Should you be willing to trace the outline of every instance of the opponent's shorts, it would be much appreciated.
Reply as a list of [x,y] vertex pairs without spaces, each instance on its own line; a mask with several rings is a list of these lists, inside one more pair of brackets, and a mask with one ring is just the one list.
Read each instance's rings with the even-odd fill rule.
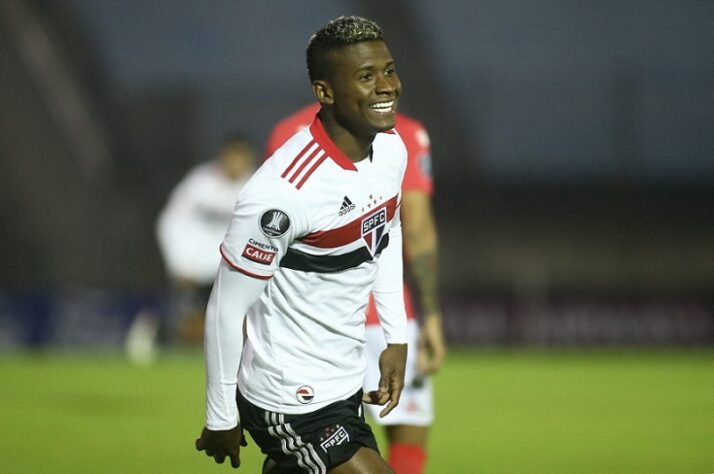
[[[431,381],[428,376],[417,375],[417,358],[419,330],[417,320],[411,319],[408,322],[408,348],[405,378],[405,386],[401,395],[399,405],[395,408],[384,418],[380,418],[379,414],[384,406],[364,404],[365,409],[374,422],[381,425],[405,425],[428,426],[433,422],[433,393]],[[383,331],[379,325],[366,325],[366,346],[367,368],[364,384],[364,391],[377,390],[380,376],[379,367],[379,356],[386,347]]]
[[363,446],[378,451],[376,440],[370,427],[365,421],[361,402],[362,390],[347,399],[336,402],[310,413],[297,415],[284,414],[267,411],[250,403],[237,391],[237,401],[242,427],[248,431],[255,442],[267,456],[281,467],[280,472],[322,474],[348,460]]

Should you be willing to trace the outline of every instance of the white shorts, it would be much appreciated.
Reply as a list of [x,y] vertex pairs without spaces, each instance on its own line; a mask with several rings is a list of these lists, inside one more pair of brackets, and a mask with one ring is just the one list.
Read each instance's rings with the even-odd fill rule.
[[[406,425],[427,426],[431,424],[433,419],[433,392],[430,378],[426,376],[416,377],[417,355],[419,331],[417,320],[410,319],[408,323],[408,349],[405,379],[405,387],[401,395],[399,405],[395,408],[384,418],[379,418],[379,413],[385,407],[377,405],[363,404],[366,411],[375,422],[380,425]],[[379,325],[366,325],[366,343],[367,366],[364,384],[365,392],[377,389],[380,376],[378,362],[380,354],[386,347],[383,331]]]

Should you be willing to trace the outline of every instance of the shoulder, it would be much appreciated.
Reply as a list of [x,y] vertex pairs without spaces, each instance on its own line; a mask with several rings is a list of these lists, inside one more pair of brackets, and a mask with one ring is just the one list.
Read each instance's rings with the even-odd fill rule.
[[281,120],[275,125],[270,134],[264,154],[264,158],[268,158],[282,145],[296,133],[302,130],[310,125],[319,109],[319,105],[315,103],[303,108]]
[[219,172],[214,162],[206,162],[197,165],[190,169],[188,172],[174,188],[174,192],[183,193],[199,193],[208,188],[210,189],[220,179]]
[[399,113],[397,120],[396,128],[404,140],[406,145],[409,150],[428,150],[430,147],[430,142],[429,135],[426,128],[422,123],[415,119]]

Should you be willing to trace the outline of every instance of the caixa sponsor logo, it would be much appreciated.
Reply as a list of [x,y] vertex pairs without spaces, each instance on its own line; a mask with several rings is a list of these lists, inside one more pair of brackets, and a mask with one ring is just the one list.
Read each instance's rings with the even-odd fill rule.
[[385,234],[387,219],[387,213],[386,208],[382,208],[369,216],[363,219],[361,227],[362,231],[362,237],[366,243],[370,252],[374,257],[377,253],[377,250],[382,239]]

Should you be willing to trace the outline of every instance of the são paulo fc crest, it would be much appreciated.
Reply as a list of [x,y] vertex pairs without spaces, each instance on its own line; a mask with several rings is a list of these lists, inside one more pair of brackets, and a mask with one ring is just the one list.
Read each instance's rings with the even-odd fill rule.
[[296,392],[296,396],[298,401],[303,404],[307,404],[311,402],[314,398],[314,392],[311,386],[304,385],[300,387]]
[[266,211],[261,215],[260,222],[261,231],[268,237],[278,237],[283,235],[288,229],[290,225],[290,220],[286,213],[280,210],[275,209],[271,209]]
[[378,253],[379,246],[386,232],[387,214],[386,208],[382,208],[362,220],[361,231],[363,240],[365,241],[370,252],[373,257]]

